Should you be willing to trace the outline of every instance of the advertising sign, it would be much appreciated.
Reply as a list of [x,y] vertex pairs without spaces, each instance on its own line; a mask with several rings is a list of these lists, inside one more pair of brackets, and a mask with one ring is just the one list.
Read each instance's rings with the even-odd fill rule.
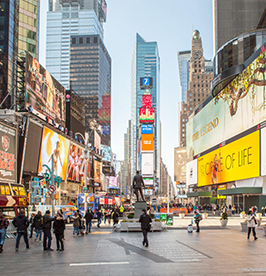
[[149,124],[145,124],[141,126],[141,134],[153,134],[153,125]]
[[202,186],[207,185],[223,183],[244,179],[258,177],[260,174],[260,135],[259,130],[250,134],[231,143],[209,153],[198,158],[198,186]]
[[186,148],[184,147],[178,147],[180,148],[175,148],[174,159],[174,181],[186,182],[186,158],[187,157]]
[[153,186],[153,178],[152,177],[150,178],[143,178],[145,186]]
[[192,161],[187,163],[186,166],[186,184],[188,185],[197,184],[197,180],[198,172],[197,174],[198,164],[198,160],[196,159]]
[[38,173],[41,174],[45,173],[46,169],[42,165],[47,165],[51,169],[51,159],[53,153],[54,172],[55,176],[60,176],[64,180],[66,179],[67,167],[67,161],[68,161],[70,141],[65,138],[52,130],[45,127],[43,129],[42,141],[40,155],[39,160]]
[[153,85],[153,79],[150,77],[142,77],[144,78],[140,78],[140,89],[152,89]]
[[153,134],[143,134],[141,137],[141,151],[153,151],[154,149],[154,142],[153,138],[154,140]]
[[187,123],[187,143],[188,157],[192,157],[234,136],[266,120],[265,99],[266,72],[261,70],[264,66],[264,61],[266,57],[266,51],[265,51],[256,59],[224,89],[197,114]]
[[113,155],[113,164],[115,175],[116,177],[117,171],[117,156],[114,152]]
[[266,128],[262,128],[264,129],[261,129],[261,175],[264,176],[266,175]]
[[1,139],[0,148],[0,181],[3,182],[16,183],[17,181],[17,166],[16,145],[16,130],[12,128],[9,126],[4,125],[0,123],[0,135]]
[[145,108],[151,108],[152,106],[152,95],[148,94],[149,95],[143,95],[142,98],[142,107]]
[[142,123],[153,123],[155,119],[155,109],[153,108],[139,108],[139,122]]
[[143,176],[146,175],[153,175],[154,173],[154,166],[153,153],[143,153],[142,156],[141,173]]
[[101,150],[104,156],[103,160],[109,162],[111,162],[111,147],[104,145],[101,144],[100,146],[100,150]]
[[96,130],[94,130],[94,146],[96,149],[97,152],[97,149],[100,150],[101,144],[101,138],[99,134],[98,134]]
[[102,183],[101,180],[101,163],[95,160],[94,161],[94,182],[98,183]]
[[109,187],[118,187],[119,186],[118,183],[118,179],[116,178],[117,177],[112,176],[108,177],[109,179]]
[[26,108],[31,107],[36,112],[49,117],[62,126],[65,126],[65,88],[43,67],[39,64],[37,60],[32,57],[29,53],[27,53],[26,84]]
[[220,196],[218,192],[220,190],[225,190],[227,187],[227,185],[225,184],[221,185],[218,185],[217,190],[217,198],[220,199],[226,199],[226,196]]

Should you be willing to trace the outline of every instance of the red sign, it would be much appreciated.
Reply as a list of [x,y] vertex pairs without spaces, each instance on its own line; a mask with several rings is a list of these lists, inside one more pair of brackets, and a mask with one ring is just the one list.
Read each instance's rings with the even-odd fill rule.
[[49,188],[49,192],[52,193],[56,191],[56,186],[54,185],[50,185]]
[[152,95],[143,95],[142,98],[142,107],[145,108],[151,108],[152,106]]
[[139,119],[140,123],[153,123],[155,119],[155,112],[154,108],[140,108],[139,111]]

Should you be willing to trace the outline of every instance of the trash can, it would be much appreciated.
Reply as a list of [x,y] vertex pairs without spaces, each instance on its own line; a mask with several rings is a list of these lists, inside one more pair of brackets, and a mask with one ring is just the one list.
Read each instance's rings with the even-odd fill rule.
[[167,214],[165,213],[161,213],[160,215],[160,219],[162,223],[166,223],[167,219]]

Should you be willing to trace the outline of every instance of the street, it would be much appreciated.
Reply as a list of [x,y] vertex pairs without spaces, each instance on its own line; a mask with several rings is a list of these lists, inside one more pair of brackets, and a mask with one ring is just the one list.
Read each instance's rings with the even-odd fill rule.
[[[262,232],[258,232],[258,240],[253,242],[253,237],[248,241],[245,233],[233,228],[219,228],[213,229],[203,228],[199,234],[194,232],[190,235],[185,229],[148,233],[150,247],[146,248],[142,246],[142,232],[121,233],[112,231],[110,227],[94,228],[91,234],[75,238],[72,235],[72,227],[68,226],[65,232],[65,252],[43,252],[41,243],[36,243],[31,239],[30,244],[31,248],[27,251],[24,243],[21,239],[19,252],[15,253],[15,239],[6,239],[3,253],[0,258],[1,270],[6,275],[99,275],[103,276],[124,275],[206,275],[266,275],[266,267],[261,257],[265,255],[266,239]],[[56,250],[55,238],[53,237],[52,247]]]

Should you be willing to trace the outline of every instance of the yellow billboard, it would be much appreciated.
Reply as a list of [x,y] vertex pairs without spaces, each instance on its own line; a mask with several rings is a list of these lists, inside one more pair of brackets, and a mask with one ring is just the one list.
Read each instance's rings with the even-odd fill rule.
[[251,178],[260,176],[260,139],[259,130],[250,134],[231,143],[209,153],[198,158],[198,186],[202,186],[229,182],[237,180]]

